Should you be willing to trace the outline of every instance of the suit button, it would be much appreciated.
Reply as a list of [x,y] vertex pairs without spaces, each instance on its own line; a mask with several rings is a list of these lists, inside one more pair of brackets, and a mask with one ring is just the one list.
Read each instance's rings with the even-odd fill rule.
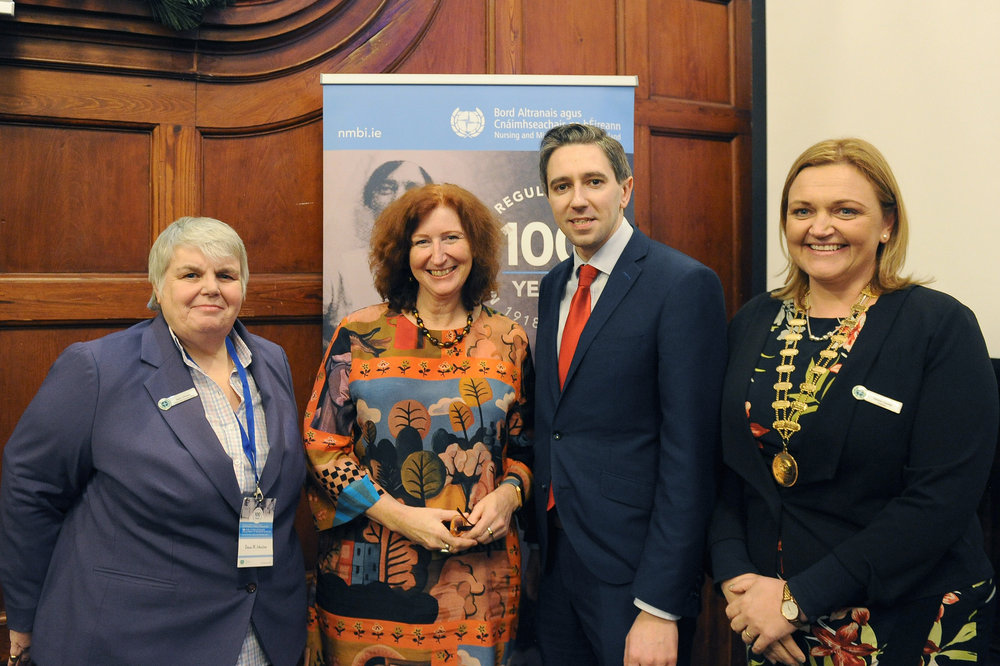
[[252,594],[256,591],[257,587],[256,583],[248,583],[245,588],[247,592]]
[[559,440],[561,439],[561,433],[559,432],[554,432],[553,435],[553,439],[558,441]]

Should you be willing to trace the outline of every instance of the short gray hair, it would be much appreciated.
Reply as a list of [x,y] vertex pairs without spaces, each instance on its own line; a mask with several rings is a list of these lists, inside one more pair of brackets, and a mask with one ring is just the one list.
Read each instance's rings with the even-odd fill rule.
[[248,263],[245,246],[238,234],[227,224],[214,218],[204,217],[181,217],[172,223],[157,237],[150,250],[148,262],[148,273],[149,281],[153,287],[153,292],[147,306],[150,310],[159,311],[160,307],[155,294],[162,287],[167,271],[176,249],[181,246],[187,246],[198,250],[209,258],[218,260],[233,257],[238,259],[240,266],[240,279],[243,295],[245,299],[249,277]]

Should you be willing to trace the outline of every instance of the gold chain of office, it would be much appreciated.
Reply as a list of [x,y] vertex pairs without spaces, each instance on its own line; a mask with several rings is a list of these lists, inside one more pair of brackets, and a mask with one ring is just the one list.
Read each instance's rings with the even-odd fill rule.
[[800,385],[798,399],[790,399],[788,393],[792,388],[791,377],[795,370],[795,358],[799,352],[797,346],[808,323],[809,311],[809,293],[805,294],[793,317],[788,320],[784,348],[779,353],[781,358],[777,367],[778,380],[774,385],[776,396],[772,406],[775,410],[774,429],[782,439],[782,450],[772,459],[772,474],[777,482],[784,487],[792,487],[798,479],[798,463],[788,450],[789,441],[792,435],[800,431],[799,418],[807,407],[806,400],[814,396],[820,380],[839,355],[840,348],[846,343],[849,334],[869,307],[875,295],[867,285],[851,308],[850,315],[842,321],[832,335],[826,348],[820,351],[818,356],[807,369],[804,381]]

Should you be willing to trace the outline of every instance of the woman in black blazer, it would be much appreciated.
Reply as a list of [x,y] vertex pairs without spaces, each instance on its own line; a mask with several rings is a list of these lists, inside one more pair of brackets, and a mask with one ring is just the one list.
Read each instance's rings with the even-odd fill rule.
[[878,666],[986,662],[995,586],[975,510],[988,478],[997,437],[998,395],[986,347],[973,313],[956,300],[900,275],[907,242],[907,218],[894,176],[882,155],[866,141],[847,139],[820,142],[804,152],[792,166],[783,188],[780,217],[789,263],[785,286],[748,302],[730,323],[730,358],[723,399],[723,482],[709,535],[714,576],[726,598],[731,627],[748,646],[748,663]]

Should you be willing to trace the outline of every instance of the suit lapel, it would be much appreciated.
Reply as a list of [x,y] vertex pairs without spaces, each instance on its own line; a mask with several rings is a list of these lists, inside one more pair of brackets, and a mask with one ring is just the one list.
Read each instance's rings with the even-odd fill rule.
[[180,442],[189,452],[215,487],[236,513],[240,513],[241,493],[233,469],[233,463],[220,444],[215,433],[205,417],[204,407],[199,396],[173,405],[166,409],[160,407],[160,401],[194,388],[189,371],[182,361],[163,318],[159,316],[143,334],[142,347],[142,361],[156,368],[144,384],[149,397],[168,426]]
[[551,289],[543,290],[540,296],[539,308],[540,322],[536,344],[536,358],[538,363],[536,377],[543,378],[544,384],[535,389],[548,392],[552,405],[557,403],[561,394],[558,377],[558,331],[560,302],[562,298],[573,267],[572,257],[553,268],[550,274]]
[[610,318],[636,282],[642,270],[641,262],[648,253],[649,239],[635,227],[632,236],[611,272],[598,301],[586,323],[581,335],[571,364],[567,374],[565,384],[569,385],[572,381],[581,360],[603,326]]
[[852,395],[853,386],[865,383],[865,378],[878,356],[884,344],[909,290],[882,295],[873,308],[867,312],[865,324],[833,384],[825,395],[818,410],[801,434],[805,436],[795,455],[800,463],[800,482],[811,482],[831,479],[836,472],[858,402]]

